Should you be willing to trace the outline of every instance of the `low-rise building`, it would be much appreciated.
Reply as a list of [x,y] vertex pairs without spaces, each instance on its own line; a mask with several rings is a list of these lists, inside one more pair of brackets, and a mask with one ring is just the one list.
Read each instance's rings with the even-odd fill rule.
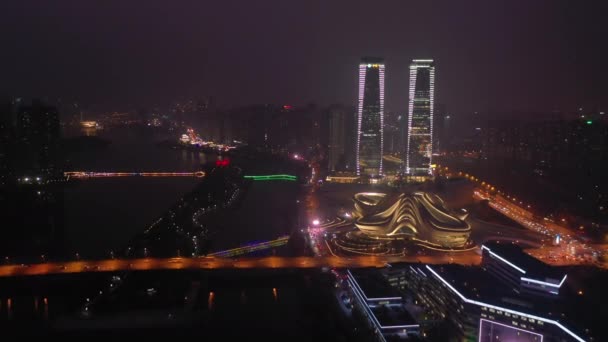
[[[397,283],[399,288],[415,297],[418,302],[448,323],[456,335],[465,340],[483,342],[512,340],[517,341],[543,342],[550,341],[573,341],[582,342],[590,339],[582,333],[584,329],[574,324],[573,318],[565,312],[566,308],[559,303],[559,297],[538,296],[532,293],[522,293],[511,283],[495,277],[487,268],[456,265],[433,266],[427,265],[411,265],[401,269],[401,273],[394,270],[388,276],[390,282]],[[567,322],[564,317],[571,317]]]
[[403,298],[398,290],[388,284],[384,278],[375,271],[364,270],[350,271],[347,271],[347,280],[352,297],[354,306],[363,314],[374,331],[379,341],[385,341],[388,336],[398,336],[402,338],[406,338],[419,335],[419,325],[405,308]]
[[484,267],[497,278],[503,281],[516,292],[524,292],[531,295],[552,296],[559,295],[559,290],[567,279],[567,275],[529,255],[522,251],[521,247],[512,244],[496,243],[488,243],[482,246],[482,266]]

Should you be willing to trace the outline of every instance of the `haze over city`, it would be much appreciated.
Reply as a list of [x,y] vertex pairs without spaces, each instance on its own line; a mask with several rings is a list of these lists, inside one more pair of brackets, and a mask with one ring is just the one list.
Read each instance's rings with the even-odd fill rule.
[[579,342],[608,340],[606,297],[608,278],[608,86],[606,4],[599,2],[525,1],[259,1],[56,1],[10,1],[0,4],[0,72],[0,325],[6,341],[29,339],[173,339],[180,336],[203,340],[324,341],[376,341]]
[[546,1],[524,2],[431,1],[419,2],[312,1],[290,2],[270,0],[257,2],[229,1],[225,2],[183,1],[169,5],[163,1],[132,2],[116,1],[77,2],[73,1],[5,1],[1,6],[3,53],[0,60],[4,80],[0,92],[16,96],[62,98],[99,106],[105,110],[166,104],[177,98],[206,95],[215,96],[220,104],[228,106],[264,103],[307,104],[354,103],[357,95],[352,86],[357,76],[350,71],[362,55],[385,56],[387,67],[387,109],[394,111],[406,109],[408,59],[435,58],[442,76],[437,82],[437,98],[454,112],[498,110],[572,110],[580,106],[606,106],[608,67],[604,62],[608,57],[608,48],[602,42],[608,33],[602,19],[607,7],[603,2]]

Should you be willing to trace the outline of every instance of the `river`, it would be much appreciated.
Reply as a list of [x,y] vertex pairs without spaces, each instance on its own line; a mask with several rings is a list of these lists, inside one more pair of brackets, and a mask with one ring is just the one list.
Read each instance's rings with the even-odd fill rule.
[[[79,180],[64,189],[65,224],[64,235],[65,248],[69,255],[78,253],[83,257],[96,258],[109,255],[110,251],[125,247],[125,243],[161,215],[184,194],[193,189],[199,179],[192,177],[154,178],[133,177]],[[237,247],[248,242],[270,240],[290,233],[295,224],[296,200],[298,185],[294,182],[256,182],[248,188],[239,206],[224,215],[225,219],[214,229],[212,250],[218,250]],[[201,170],[201,164],[216,160],[216,156],[197,152],[160,147],[148,136],[122,130],[111,136],[112,142],[108,147],[91,152],[72,153],[69,157],[70,171],[173,171],[180,172]]]

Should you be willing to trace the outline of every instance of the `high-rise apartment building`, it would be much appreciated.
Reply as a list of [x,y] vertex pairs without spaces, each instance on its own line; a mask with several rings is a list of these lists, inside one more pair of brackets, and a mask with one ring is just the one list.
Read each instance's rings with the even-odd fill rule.
[[383,174],[382,160],[383,150],[384,103],[384,84],[385,66],[382,58],[370,57],[365,57],[359,65],[359,89],[357,113],[356,169],[357,175],[363,174],[371,176],[378,176]]
[[16,124],[17,138],[19,147],[20,161],[19,172],[25,175],[30,174],[36,174],[48,178],[59,178],[63,175],[59,164],[59,145],[60,131],[59,114],[55,107],[46,105],[39,101],[34,100],[31,105],[19,107]]
[[14,161],[17,157],[14,148],[14,114],[15,102],[11,99],[2,99],[0,101],[0,188],[7,185],[11,182],[14,175]]
[[345,130],[346,126],[345,122],[347,113],[342,107],[333,107],[328,110],[329,122],[328,166],[329,171],[333,172],[340,169],[341,165],[345,164],[344,158],[345,156]]
[[410,65],[409,101],[408,108],[408,118],[407,141],[405,154],[406,166],[406,172],[408,175],[419,176],[430,175],[432,172],[431,168],[433,147],[433,123],[434,101],[434,91],[435,71],[433,59],[414,59]]

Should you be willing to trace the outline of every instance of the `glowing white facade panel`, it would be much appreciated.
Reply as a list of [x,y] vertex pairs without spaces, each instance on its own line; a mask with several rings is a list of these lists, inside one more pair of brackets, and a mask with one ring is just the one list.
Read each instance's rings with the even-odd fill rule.
[[409,88],[407,140],[405,155],[406,164],[405,169],[406,173],[412,175],[431,175],[433,130],[434,94],[435,70],[433,60],[429,59],[415,59],[410,66],[410,77]]
[[500,323],[495,321],[485,319],[481,318],[479,324],[479,329],[478,342],[495,341],[497,338],[509,340],[516,339],[516,341],[528,341],[543,342],[544,336],[535,332]]
[[357,175],[365,174],[372,176],[378,176],[383,174],[383,164],[382,160],[383,148],[384,104],[384,90],[385,66],[381,58],[364,58],[362,62],[359,66],[359,94],[357,112],[356,168]]

